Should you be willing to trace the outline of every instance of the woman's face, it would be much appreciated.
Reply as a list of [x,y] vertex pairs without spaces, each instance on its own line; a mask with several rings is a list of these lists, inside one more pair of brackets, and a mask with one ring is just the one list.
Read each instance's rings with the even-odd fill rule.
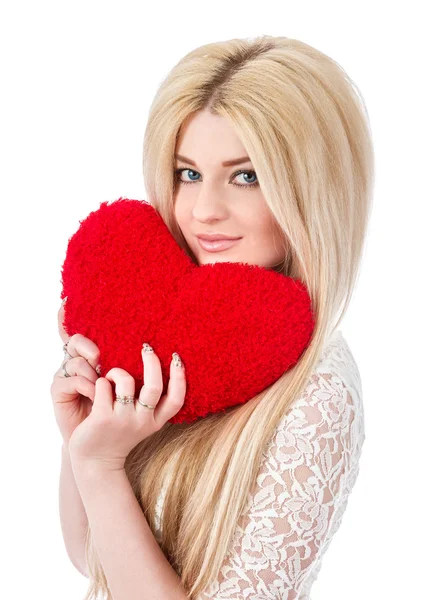
[[[214,115],[207,111],[201,111],[193,115],[182,127],[175,152],[175,171],[182,170],[175,174],[175,217],[186,241],[199,265],[218,262],[241,262],[271,268],[278,265],[285,257],[284,239],[265,201],[251,162],[244,147],[229,123],[224,117]],[[215,252],[202,248],[196,235],[215,234],[240,238],[230,248]],[[224,164],[242,158],[237,164]],[[236,175],[239,170],[244,171]]]

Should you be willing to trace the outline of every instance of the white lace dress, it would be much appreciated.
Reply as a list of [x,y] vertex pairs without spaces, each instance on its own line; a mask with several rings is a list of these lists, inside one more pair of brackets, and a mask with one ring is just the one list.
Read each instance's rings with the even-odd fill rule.
[[[358,368],[349,347],[340,330],[334,332],[326,344],[314,373],[302,395],[293,404],[277,428],[265,452],[254,490],[250,496],[243,516],[247,524],[244,529],[238,526],[228,554],[216,581],[200,596],[200,600],[240,600],[244,599],[255,600],[277,599],[288,600],[310,600],[310,590],[320,571],[322,558],[341,522],[351,492],[359,472],[359,460],[365,436],[361,381]],[[165,490],[160,495],[156,525],[160,527],[159,517]]]

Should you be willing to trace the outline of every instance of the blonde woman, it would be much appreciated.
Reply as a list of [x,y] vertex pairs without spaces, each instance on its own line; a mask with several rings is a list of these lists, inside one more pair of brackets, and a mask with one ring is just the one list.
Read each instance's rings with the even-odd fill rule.
[[[217,599],[282,598],[308,600],[324,554],[339,526],[358,473],[360,455],[365,437],[361,381],[353,355],[338,327],[350,302],[362,256],[371,207],[373,183],[373,150],[367,110],[355,84],[334,60],[305,43],[284,37],[265,36],[207,44],[188,53],[170,72],[158,90],[151,107],[144,139],[143,169],[148,200],[158,210],[176,240],[197,265],[227,260],[256,264],[302,280],[308,287],[317,321],[312,339],[296,366],[256,397],[223,413],[214,414],[190,424],[175,425],[167,422],[133,447],[119,472],[73,472],[67,439],[72,432],[65,427],[60,492],[61,521],[68,553],[75,567],[91,581],[86,600],[102,597],[116,600],[163,599]],[[62,328],[62,307],[59,313],[59,329],[70,358],[56,374],[51,391],[55,405],[61,399],[93,398],[98,373],[99,350],[92,341],[77,334],[69,340]],[[182,368],[172,398],[180,406],[183,400]],[[148,370],[158,373],[159,360],[150,352]],[[90,411],[90,400],[77,417],[77,423]],[[235,238],[222,243],[200,237]]]

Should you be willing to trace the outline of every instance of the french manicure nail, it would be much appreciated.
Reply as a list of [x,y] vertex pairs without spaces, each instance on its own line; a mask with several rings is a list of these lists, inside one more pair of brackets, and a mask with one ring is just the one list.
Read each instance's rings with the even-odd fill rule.
[[175,352],[172,354],[172,358],[174,363],[176,367],[182,367],[183,365],[183,364],[179,355],[177,355],[179,354]]

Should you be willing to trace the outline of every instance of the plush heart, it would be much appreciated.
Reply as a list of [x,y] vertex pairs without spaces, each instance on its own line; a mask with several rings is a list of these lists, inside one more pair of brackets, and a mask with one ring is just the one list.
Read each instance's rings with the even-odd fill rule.
[[160,360],[163,380],[163,394],[167,393],[172,353],[177,351],[185,366],[187,387],[184,405],[169,422],[175,423],[190,422],[247,401],[276,381],[284,372],[295,365],[309,342],[314,328],[314,318],[308,293],[302,282],[263,267],[246,263],[223,262],[197,266],[177,243],[158,212],[148,202],[121,197],[112,203],[104,202],[80,222],[79,228],[69,239],[62,271],[62,298],[67,298],[63,324],[68,336],[78,332],[94,341],[100,349],[101,377],[114,367],[123,368],[134,377],[136,398],[144,382],[141,349],[144,341],[151,345]]

